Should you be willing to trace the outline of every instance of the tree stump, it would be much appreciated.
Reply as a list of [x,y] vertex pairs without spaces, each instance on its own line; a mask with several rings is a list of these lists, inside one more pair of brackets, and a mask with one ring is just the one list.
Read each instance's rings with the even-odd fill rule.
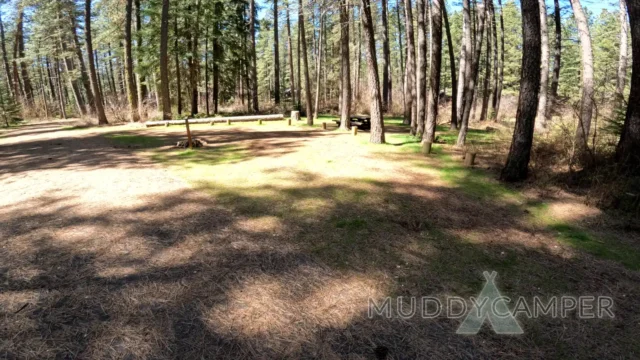
[[292,120],[290,117],[287,121],[287,125],[290,126],[292,125]]
[[423,155],[427,155],[431,153],[432,149],[432,143],[430,142],[422,142],[421,146],[421,150]]
[[229,118],[227,121],[227,125],[231,125],[231,121]]
[[258,121],[258,125],[262,125],[262,119],[259,119]]
[[185,118],[186,129],[188,142],[188,148],[191,149],[193,148],[193,145],[191,133],[189,123],[189,117]]
[[214,125],[214,121],[212,121],[208,124],[211,126],[213,126]]
[[291,114],[291,119],[294,121],[300,121],[300,112],[298,111],[292,111]]
[[476,155],[478,155],[474,152],[468,152],[465,154],[464,161],[464,165],[468,167],[470,167],[474,166],[475,162]]
[[166,122],[165,127],[169,127],[169,123],[167,123]]
[[358,132],[358,128],[357,126],[353,126],[351,127],[352,135],[355,136],[356,136]]
[[325,122],[323,122],[322,125],[323,130],[327,130],[327,123]]

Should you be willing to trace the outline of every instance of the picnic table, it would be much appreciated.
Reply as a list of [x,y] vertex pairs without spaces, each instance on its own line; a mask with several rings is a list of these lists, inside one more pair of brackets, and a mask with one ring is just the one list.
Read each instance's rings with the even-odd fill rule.
[[[366,115],[355,115],[350,117],[350,120],[351,126],[356,126],[358,129],[363,130],[370,130],[371,128],[370,116]],[[339,127],[340,124],[340,120],[334,120]]]

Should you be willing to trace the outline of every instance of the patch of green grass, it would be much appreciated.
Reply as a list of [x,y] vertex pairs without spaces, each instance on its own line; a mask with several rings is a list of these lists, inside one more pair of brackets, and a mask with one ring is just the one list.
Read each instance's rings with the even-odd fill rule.
[[158,152],[152,155],[152,160],[172,166],[176,166],[182,168],[188,168],[197,171],[199,166],[204,171],[208,167],[223,164],[227,164],[240,161],[248,157],[248,153],[242,148],[232,145],[221,145],[223,146],[201,148],[200,149],[173,150]]
[[505,199],[510,198],[519,199],[520,195],[519,193],[503,185],[496,180],[490,178],[489,174],[483,170],[466,167],[460,162],[453,159],[448,155],[442,155],[438,156],[441,161],[440,175],[443,180],[459,189],[468,195],[482,200],[500,198]]
[[557,240],[564,244],[583,251],[598,257],[619,262],[628,268],[634,270],[640,270],[640,253],[635,249],[620,242],[613,237],[599,238],[579,227],[563,222],[557,220],[548,214],[548,204],[541,202],[529,206],[528,209],[532,216],[534,221],[544,226],[549,230],[553,232]]
[[359,230],[365,228],[367,224],[366,220],[362,219],[341,219],[336,222],[336,227],[342,229],[355,230]]
[[118,145],[125,146],[135,146],[149,148],[162,146],[165,142],[161,139],[156,137],[143,135],[121,134],[108,134],[104,137],[110,140],[114,143]]
[[[484,130],[476,129],[468,129],[466,140],[466,142],[478,145],[489,144],[494,140],[495,133]],[[452,145],[456,144],[458,137],[458,130],[452,130],[448,127],[442,126],[438,126],[438,131],[436,135],[438,136],[438,140],[443,141],[448,144]]]

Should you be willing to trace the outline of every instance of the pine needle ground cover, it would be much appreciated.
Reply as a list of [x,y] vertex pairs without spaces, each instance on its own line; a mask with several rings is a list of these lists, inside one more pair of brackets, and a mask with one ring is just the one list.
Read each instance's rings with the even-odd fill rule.
[[[375,348],[386,347],[391,358],[598,357],[632,357],[640,351],[637,343],[640,285],[637,233],[620,225],[620,220],[584,204],[579,197],[561,190],[540,192],[527,188],[508,187],[495,180],[494,134],[479,127],[470,133],[470,140],[480,142],[478,164],[474,169],[463,167],[460,152],[453,147],[444,128],[431,156],[421,155],[419,144],[396,119],[389,119],[386,145],[368,145],[366,131],[356,137],[329,127],[286,126],[285,122],[234,125],[192,126],[193,135],[208,141],[206,146],[192,151],[171,146],[184,138],[184,126],[148,129],[112,128],[17,130],[0,139],[0,305],[0,355],[9,358],[324,358],[373,359]],[[461,319],[390,319],[367,316],[368,300],[402,296],[477,296],[484,282],[482,271],[497,270],[500,288],[506,296],[606,295],[614,298],[616,318],[588,321],[571,318],[520,319],[525,333],[519,336],[498,336],[487,326],[476,336],[455,335]]]

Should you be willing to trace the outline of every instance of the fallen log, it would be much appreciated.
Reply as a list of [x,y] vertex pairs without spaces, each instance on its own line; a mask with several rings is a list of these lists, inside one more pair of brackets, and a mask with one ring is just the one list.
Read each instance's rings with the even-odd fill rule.
[[[197,118],[188,118],[188,124],[211,123],[209,124],[218,123],[243,122],[248,122],[260,120],[265,121],[275,121],[284,119],[284,114],[276,114],[274,115],[257,115],[245,116],[223,117]],[[151,126],[174,125],[184,125],[186,120],[161,120],[159,121],[148,121],[143,124],[147,127]]]

